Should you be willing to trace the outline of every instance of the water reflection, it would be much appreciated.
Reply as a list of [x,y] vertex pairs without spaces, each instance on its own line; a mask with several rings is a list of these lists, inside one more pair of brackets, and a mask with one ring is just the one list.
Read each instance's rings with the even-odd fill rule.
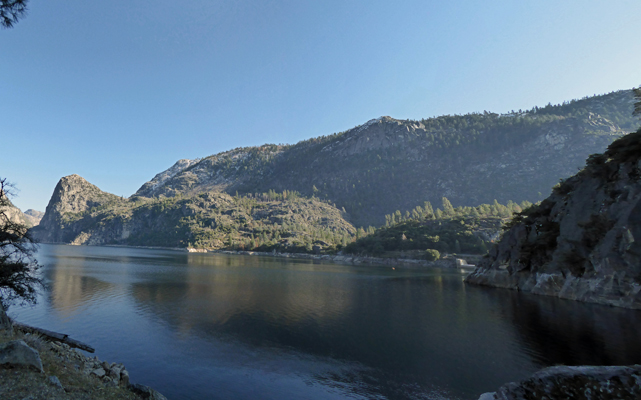
[[576,302],[555,298],[520,294],[516,292],[509,292],[510,301],[504,301],[497,305],[505,316],[511,320],[516,327],[523,345],[532,349],[531,353],[540,365],[627,365],[638,363],[641,353],[641,341],[639,341],[638,333],[641,326],[641,313],[637,311],[592,304],[582,304],[578,307]]
[[171,398],[277,398],[281,397],[332,398],[348,397],[403,399],[478,398],[478,394],[526,376],[543,366],[558,364],[629,364],[641,362],[641,349],[635,334],[641,326],[640,313],[500,290],[466,286],[456,271],[391,269],[383,267],[356,267],[267,258],[92,247],[44,246],[41,256],[52,287],[41,307],[51,307],[56,313],[17,310],[24,322],[33,321],[48,329],[61,328],[110,353],[105,355],[126,363],[138,381],[153,385]]

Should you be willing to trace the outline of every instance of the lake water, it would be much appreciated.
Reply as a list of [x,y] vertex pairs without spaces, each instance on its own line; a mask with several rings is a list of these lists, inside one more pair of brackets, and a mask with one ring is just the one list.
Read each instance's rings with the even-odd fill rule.
[[449,270],[337,265],[315,261],[124,248],[42,245],[38,255],[50,288],[35,307],[12,307],[8,313],[19,321],[63,333],[94,346],[99,359],[125,363],[133,382],[149,385],[172,399],[477,399],[481,393],[494,390],[505,382],[523,379],[540,368],[552,365],[613,365],[641,363],[641,312],[466,285],[460,272]]

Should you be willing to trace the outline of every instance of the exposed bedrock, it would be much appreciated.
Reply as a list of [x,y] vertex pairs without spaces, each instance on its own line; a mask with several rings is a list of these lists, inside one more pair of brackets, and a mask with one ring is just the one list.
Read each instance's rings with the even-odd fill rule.
[[549,367],[537,372],[527,379],[517,383],[513,382],[504,385],[495,392],[482,394],[478,400],[513,400],[568,399],[602,400],[617,399],[636,399],[641,398],[641,365],[631,366],[613,366],[609,367],[595,366],[578,366],[574,367],[562,366]]
[[499,242],[479,264],[476,270],[465,279],[467,283],[506,288],[569,299],[639,309],[641,303],[641,129],[612,143],[605,153],[590,156],[586,167],[577,174],[556,186],[550,197],[515,217]]

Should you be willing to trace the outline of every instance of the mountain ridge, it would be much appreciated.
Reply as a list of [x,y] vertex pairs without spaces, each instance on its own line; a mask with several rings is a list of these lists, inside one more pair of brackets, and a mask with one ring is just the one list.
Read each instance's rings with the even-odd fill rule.
[[[183,159],[156,175],[128,199],[104,192],[77,175],[64,176],[56,187],[40,225],[32,231],[41,241],[84,244],[142,244],[144,226],[165,235],[163,246],[183,246],[196,245],[212,248],[257,247],[258,242],[270,249],[275,245],[308,249],[318,239],[329,247],[344,246],[356,232],[355,226],[382,225],[386,214],[401,214],[400,210],[409,211],[427,201],[437,204],[446,196],[454,207],[540,200],[557,181],[573,174],[590,154],[602,151],[635,120],[631,115],[634,99],[630,90],[573,102],[502,115],[491,113],[445,116],[418,121],[398,120],[387,116],[374,119],[345,132],[306,140],[293,145],[267,145],[234,149],[196,160]],[[312,218],[285,224],[300,231],[296,244],[278,242],[286,232],[279,226],[277,214],[291,214],[293,209]],[[252,214],[267,201],[278,202],[269,206],[276,215]],[[166,221],[154,228],[141,218],[145,216]],[[218,221],[222,214],[232,216],[222,224],[228,230],[220,231]],[[133,231],[139,232],[136,240],[130,239]],[[179,225],[182,237],[176,237]],[[296,207],[289,204],[298,198]],[[322,214],[329,216],[324,223]],[[139,218],[131,225],[131,218]]]
[[[160,174],[170,176],[162,181],[155,178],[143,185],[134,195],[144,197],[171,196],[202,191],[221,191],[231,194],[261,193],[270,190],[295,190],[306,196],[314,196],[329,200],[350,213],[356,226],[383,225],[383,215],[399,210],[409,210],[426,200],[436,202],[445,195],[457,206],[473,206],[494,201],[539,201],[559,179],[570,176],[580,168],[589,154],[603,151],[613,140],[630,131],[635,120],[631,117],[633,98],[632,91],[620,91],[558,105],[499,115],[492,113],[444,116],[418,121],[380,117],[341,133],[305,140],[293,145],[266,145],[233,149],[202,158],[177,170],[175,165]],[[508,188],[496,182],[511,182]]]

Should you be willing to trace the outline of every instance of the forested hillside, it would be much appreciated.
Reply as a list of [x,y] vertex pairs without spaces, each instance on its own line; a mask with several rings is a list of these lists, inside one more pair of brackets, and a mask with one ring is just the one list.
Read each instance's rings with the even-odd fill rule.
[[453,207],[448,198],[443,198],[441,208],[434,208],[429,201],[404,215],[399,212],[385,216],[386,225],[379,229],[370,227],[367,231],[360,229],[357,233],[357,239],[345,248],[345,253],[378,256],[398,256],[398,252],[405,252],[416,258],[438,259],[442,253],[485,254],[490,246],[499,239],[503,224],[510,219],[513,215],[531,207],[533,203],[525,202],[518,204],[510,201],[507,205],[500,204],[496,201],[492,204],[484,204],[474,207]]
[[456,206],[473,206],[484,203],[515,201],[539,201],[549,194],[551,187],[561,179],[573,174],[584,165],[585,158],[590,154],[601,152],[615,139],[637,127],[632,115],[633,93],[627,90],[524,111],[520,110],[501,115],[487,112],[462,115],[451,115],[414,121],[382,117],[347,131],[300,142],[294,145],[265,145],[258,147],[240,148],[192,161],[183,160],[141,187],[135,196],[146,197],[166,196],[215,190],[240,195],[288,190],[329,200],[347,211],[356,226],[380,225],[384,223],[383,216],[399,210],[410,210],[426,201],[437,202],[445,195]]
[[[303,198],[296,192],[276,193],[272,191],[258,195],[232,196],[218,192],[211,192],[150,199],[141,197],[125,199],[103,192],[77,175],[61,178],[47,210],[47,216],[40,225],[32,230],[35,237],[44,242],[97,245],[112,244],[140,246],[179,247],[193,247],[197,248],[294,252],[313,252],[316,245],[318,251],[336,251],[351,241],[356,229],[343,218],[344,213],[331,205],[316,198]],[[72,200],[76,201],[74,207],[65,206]]]

